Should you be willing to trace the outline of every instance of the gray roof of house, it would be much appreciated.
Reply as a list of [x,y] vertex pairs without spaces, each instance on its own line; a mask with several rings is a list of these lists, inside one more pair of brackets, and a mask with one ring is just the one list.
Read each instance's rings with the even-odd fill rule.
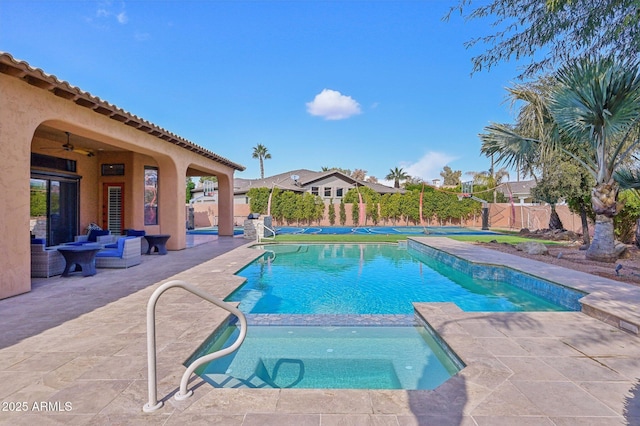
[[[353,185],[366,186],[381,194],[389,193],[404,192],[404,190],[391,187],[377,183],[368,182],[355,179],[339,171],[335,170],[317,172],[305,169],[298,169],[267,177],[263,179],[252,179],[234,178],[234,194],[240,194],[245,193],[250,189],[255,187],[259,188],[264,187],[273,187],[296,192],[305,192],[308,186],[324,178],[334,175],[348,183]],[[292,178],[292,176],[297,176],[297,181]]]
[[519,181],[505,182],[501,184],[498,188],[499,191],[508,196],[510,192],[514,195],[530,195],[532,188],[536,186],[536,180],[528,180],[526,181]]

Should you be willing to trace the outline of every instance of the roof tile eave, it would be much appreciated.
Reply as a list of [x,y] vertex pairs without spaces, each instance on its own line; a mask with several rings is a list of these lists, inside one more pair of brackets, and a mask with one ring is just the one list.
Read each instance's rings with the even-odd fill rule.
[[[58,79],[55,75],[49,74],[39,68],[35,68],[25,61],[15,59],[9,52],[0,51],[0,73],[12,75],[6,67],[10,67],[25,75],[13,77],[23,79],[28,76],[52,85],[47,90],[55,94],[55,89],[74,94],[74,98],[67,99],[78,104],[94,110],[98,107],[111,112],[111,116],[118,114],[125,118],[123,125],[130,121],[139,122],[142,126],[138,126],[137,129],[162,139],[169,137],[169,141],[173,139],[180,142],[183,148],[192,150],[198,154],[239,171],[244,171],[246,167],[234,162],[165,129],[123,109],[85,91],[63,80]],[[92,107],[78,103],[79,99],[93,103]]]

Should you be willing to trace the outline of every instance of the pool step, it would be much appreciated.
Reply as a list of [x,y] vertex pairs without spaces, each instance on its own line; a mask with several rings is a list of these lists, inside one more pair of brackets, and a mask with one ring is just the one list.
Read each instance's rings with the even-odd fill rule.
[[389,314],[387,315],[357,315],[319,314],[315,315],[299,314],[246,314],[247,322],[249,326],[253,325],[312,326],[413,326],[417,325],[416,319],[414,315]]

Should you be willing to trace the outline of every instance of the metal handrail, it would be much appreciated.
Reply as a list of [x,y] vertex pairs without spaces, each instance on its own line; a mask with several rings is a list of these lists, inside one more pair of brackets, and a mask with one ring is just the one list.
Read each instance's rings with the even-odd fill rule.
[[234,344],[226,348],[196,359],[187,369],[182,377],[179,390],[174,397],[178,400],[184,400],[193,394],[193,390],[187,390],[188,381],[191,375],[199,366],[233,352],[243,343],[247,330],[247,323],[245,315],[235,307],[209,294],[186,282],[179,280],[173,280],[159,286],[151,296],[147,305],[147,345],[148,367],[148,392],[149,400],[143,407],[143,412],[152,412],[162,407],[164,402],[157,400],[156,354],[155,317],[155,307],[160,296],[167,290],[174,287],[182,288],[228,311],[236,316],[240,322],[240,333]]
[[272,234],[272,236],[268,237],[262,237],[262,239],[271,239],[271,240],[275,239],[276,233],[276,231],[267,226],[262,222],[258,222],[257,225],[258,225],[256,231],[257,236],[257,240],[258,244],[261,240],[261,236],[260,238],[261,233],[259,228],[261,227],[263,228],[262,233],[264,233],[264,229],[265,229],[269,230]]

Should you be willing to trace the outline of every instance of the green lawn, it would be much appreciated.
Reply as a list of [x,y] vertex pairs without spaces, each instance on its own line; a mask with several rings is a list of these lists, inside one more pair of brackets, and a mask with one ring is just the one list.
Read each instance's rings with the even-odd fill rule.
[[559,241],[552,241],[540,239],[528,238],[523,237],[514,235],[464,235],[462,236],[450,236],[449,238],[460,241],[477,242],[489,242],[494,240],[500,243],[506,243],[514,245],[523,242],[529,242],[533,241],[538,242],[545,244],[564,244],[567,242]]

